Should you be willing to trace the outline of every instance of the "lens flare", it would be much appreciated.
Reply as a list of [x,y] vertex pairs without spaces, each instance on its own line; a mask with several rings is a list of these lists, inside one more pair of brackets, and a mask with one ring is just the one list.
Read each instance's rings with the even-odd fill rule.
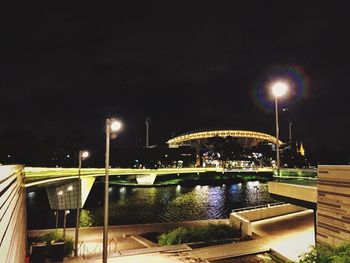
[[[289,88],[288,93],[285,97],[288,98],[288,105],[292,106],[299,103],[303,99],[308,97],[309,87],[309,80],[307,76],[300,67],[294,66],[280,66],[272,69],[258,79],[255,84],[252,92],[252,96],[255,104],[260,110],[267,112],[272,112],[274,108],[274,102],[273,98],[271,94],[271,87],[272,83],[281,80],[288,83]],[[281,104],[283,105],[283,100],[281,100]]]

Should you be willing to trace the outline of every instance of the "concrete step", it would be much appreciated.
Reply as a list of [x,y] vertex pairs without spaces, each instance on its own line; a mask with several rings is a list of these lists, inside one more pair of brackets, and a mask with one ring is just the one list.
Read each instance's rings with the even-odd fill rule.
[[144,254],[160,252],[180,252],[189,251],[193,250],[188,246],[183,244],[179,245],[175,245],[158,247],[154,247],[138,249],[134,249],[130,250],[122,251],[119,253],[123,256],[130,255]]
[[140,243],[146,247],[149,248],[154,247],[158,247],[158,244],[155,243],[139,235],[131,235],[131,238]]

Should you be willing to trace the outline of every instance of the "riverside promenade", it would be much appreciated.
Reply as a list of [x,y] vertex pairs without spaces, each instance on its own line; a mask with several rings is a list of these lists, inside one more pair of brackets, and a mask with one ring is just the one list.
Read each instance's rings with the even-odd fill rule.
[[[207,220],[154,224],[115,226],[109,227],[109,239],[115,238],[115,243],[111,242],[109,251],[109,262],[190,262],[219,262],[224,259],[237,257],[270,251],[271,249],[287,259],[296,261],[299,255],[308,250],[309,246],[314,245],[313,215],[311,210],[300,212],[254,222],[253,225],[254,240],[191,249],[191,247],[184,245],[160,247],[156,244],[141,237],[139,235],[149,232],[162,232],[182,226],[205,225],[209,223],[228,223],[228,219],[218,220]],[[80,240],[84,240],[84,244],[81,249],[85,256],[66,258],[64,262],[69,262],[73,263],[77,262],[101,262],[102,227],[93,227],[91,228],[82,228],[80,232]],[[33,231],[29,231],[29,235],[39,235],[48,232],[48,230],[37,230]],[[74,229],[67,229],[67,236],[74,236]],[[239,262],[243,262],[244,258]]]

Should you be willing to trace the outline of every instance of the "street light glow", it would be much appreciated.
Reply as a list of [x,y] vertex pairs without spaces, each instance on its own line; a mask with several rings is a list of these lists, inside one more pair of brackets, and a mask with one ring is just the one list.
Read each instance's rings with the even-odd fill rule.
[[110,127],[111,131],[114,132],[119,131],[121,129],[122,125],[120,121],[116,120],[111,120]]
[[286,94],[287,90],[288,90],[288,86],[285,82],[279,81],[275,83],[272,86],[272,94],[276,97],[281,97]]
[[280,155],[279,130],[278,111],[278,98],[283,97],[281,96],[285,95],[289,88],[288,84],[286,82],[282,81],[277,81],[272,84],[272,93],[275,99],[275,114],[276,134],[276,144],[275,142],[276,148],[276,160],[277,176],[281,175],[280,174]]
[[84,159],[89,157],[89,152],[88,151],[84,151],[81,153],[81,157]]

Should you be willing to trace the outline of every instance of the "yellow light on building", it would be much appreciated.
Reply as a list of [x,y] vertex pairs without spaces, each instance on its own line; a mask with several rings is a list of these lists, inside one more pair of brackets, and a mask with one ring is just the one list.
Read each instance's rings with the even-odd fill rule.
[[303,146],[302,141],[300,147],[299,152],[301,156],[305,156],[305,150]]

